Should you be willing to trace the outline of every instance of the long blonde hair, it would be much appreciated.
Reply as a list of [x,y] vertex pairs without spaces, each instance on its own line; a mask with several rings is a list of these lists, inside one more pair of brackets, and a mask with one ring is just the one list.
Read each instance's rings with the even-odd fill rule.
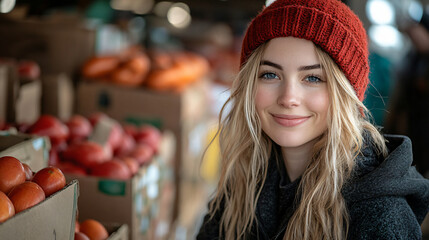
[[[368,132],[374,144],[381,154],[386,154],[384,139],[378,131],[364,116],[371,116],[366,108],[357,97],[351,85],[339,68],[325,52],[316,46],[316,52],[326,76],[330,98],[330,104],[328,116],[328,129],[314,145],[312,161],[302,176],[298,189],[297,199],[299,203],[288,224],[284,239],[345,239],[348,228],[348,216],[344,200],[341,193],[342,187],[348,179],[353,169],[356,157],[359,153],[364,141],[363,136],[364,132]],[[272,147],[272,141],[262,131],[260,121],[255,109],[254,98],[257,86],[257,79],[259,66],[266,44],[262,44],[253,53],[248,60],[242,67],[232,87],[232,94],[222,109],[219,119],[219,138],[222,160],[220,177],[215,197],[210,206],[211,217],[223,207],[223,212],[221,217],[219,234],[226,239],[245,239],[250,232],[255,219],[255,212],[258,199],[266,178],[269,158]],[[231,103],[231,108],[225,118],[222,117],[226,108]]]

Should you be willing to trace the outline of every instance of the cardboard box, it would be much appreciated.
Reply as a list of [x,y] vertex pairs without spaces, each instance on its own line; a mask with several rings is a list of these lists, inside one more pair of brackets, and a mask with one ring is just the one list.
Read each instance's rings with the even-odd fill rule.
[[21,82],[19,78],[16,65],[12,63],[8,63],[4,64],[0,64],[0,120],[12,123],[30,123],[34,122],[39,118],[41,111],[42,85],[40,80],[36,80],[24,82]]
[[0,156],[12,156],[18,159],[22,162],[28,164],[33,171],[36,172],[44,167],[48,166],[49,156],[49,152],[51,148],[50,142],[48,137],[38,136],[12,132],[8,131],[0,131]]
[[35,122],[40,117],[41,111],[42,88],[42,84],[40,80],[36,80],[22,84],[20,84],[17,97],[15,103],[15,115],[15,120],[10,122],[22,123],[26,123],[30,124]]
[[[175,153],[174,160],[171,167],[174,168],[174,173],[176,194],[175,199],[179,200],[180,188],[179,182],[184,178],[194,178],[198,173],[198,168],[205,146],[202,144],[194,144],[204,137],[197,139],[193,138],[189,133],[205,134],[200,132],[209,129],[204,125],[208,116],[210,109],[208,106],[209,96],[208,92],[209,84],[206,80],[202,80],[190,86],[180,93],[162,92],[155,91],[143,88],[129,88],[105,83],[85,81],[83,80],[78,83],[76,95],[76,112],[87,117],[96,112],[103,112],[114,119],[122,123],[134,123],[137,125],[143,123],[150,123],[161,128],[163,130],[170,130],[175,135],[177,146]],[[177,211],[179,202],[174,202],[175,208],[174,219],[178,215]],[[193,131],[197,126],[199,131]],[[206,142],[205,139],[200,142]],[[196,141],[191,143],[192,140]]]
[[108,179],[91,176],[84,176],[65,174],[67,181],[74,179],[79,180],[80,189],[80,193],[78,205],[79,213],[79,220],[82,220],[91,218],[96,219],[101,222],[115,222],[129,225],[129,235],[130,239],[148,239],[148,235],[154,218],[157,216],[159,209],[158,201],[160,193],[160,184],[162,180],[164,168],[160,165],[160,161],[156,158],[147,166],[141,168],[137,174],[127,181]]
[[61,190],[48,197],[42,202],[17,214],[3,223],[0,223],[0,235],[2,240],[26,240],[30,239],[34,240],[63,239],[74,239],[75,224],[76,216],[77,202],[79,194],[79,186],[77,181],[72,181]]
[[103,112],[114,119],[122,123],[134,123],[138,125],[144,123],[150,123],[162,129],[174,130],[182,127],[183,122],[201,121],[207,115],[206,83],[202,81],[191,86],[181,93],[160,92],[142,88],[133,88],[104,83],[84,80],[78,83],[76,98],[76,111],[84,116],[88,116],[96,112]]
[[[200,158],[205,146],[201,145],[191,144],[190,141],[195,138],[189,136],[190,133],[199,133],[194,129],[208,131],[206,124],[208,117],[208,86],[207,82],[201,81],[189,87],[182,93],[159,92],[142,88],[129,88],[105,83],[85,81],[81,81],[78,85],[76,95],[76,112],[87,117],[96,112],[104,112],[110,117],[122,123],[130,123],[138,125],[145,123],[153,124],[163,130],[169,130],[175,135],[177,146],[175,156],[174,166],[177,174],[182,174],[183,161],[187,159],[191,162],[188,166],[198,164],[195,160]],[[205,139],[198,139],[197,142],[205,142]],[[194,167],[185,169],[196,169]]]
[[129,238],[129,230],[128,225],[124,224],[107,223],[109,224],[102,223],[105,227],[109,234],[109,238],[108,236],[107,240],[128,240]]
[[9,73],[8,67],[4,65],[0,65],[0,121],[6,121],[7,111],[8,90],[8,71]]
[[41,110],[43,114],[47,114],[52,115],[57,117],[63,121],[67,121],[72,115],[74,111],[74,88],[73,83],[71,77],[67,74],[63,73],[61,74],[52,74],[42,75],[42,93],[43,91],[42,99]]
[[7,122],[12,122],[15,118],[14,102],[18,94],[19,84],[18,72],[16,66],[11,63],[2,63],[0,66],[0,120]]

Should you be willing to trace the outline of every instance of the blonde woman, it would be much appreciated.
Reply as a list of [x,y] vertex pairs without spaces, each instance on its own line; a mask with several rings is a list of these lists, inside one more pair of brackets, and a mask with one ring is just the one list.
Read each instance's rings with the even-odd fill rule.
[[429,180],[424,179],[412,166],[411,141],[405,136],[383,136],[368,120],[369,114],[362,102],[368,82],[368,52],[366,34],[361,22],[349,8],[338,0],[277,0],[258,14],[248,27],[242,46],[241,69],[233,87],[231,96],[226,105],[231,104],[231,111],[221,119],[219,136],[221,145],[222,167],[218,186],[196,239],[422,239],[420,225],[429,209]]

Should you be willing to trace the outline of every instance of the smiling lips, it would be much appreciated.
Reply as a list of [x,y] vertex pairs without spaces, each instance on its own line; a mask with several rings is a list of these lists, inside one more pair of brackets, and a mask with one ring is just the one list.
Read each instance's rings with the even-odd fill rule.
[[281,125],[287,127],[293,127],[301,124],[308,120],[311,117],[307,116],[288,115],[272,114],[273,117],[276,122]]

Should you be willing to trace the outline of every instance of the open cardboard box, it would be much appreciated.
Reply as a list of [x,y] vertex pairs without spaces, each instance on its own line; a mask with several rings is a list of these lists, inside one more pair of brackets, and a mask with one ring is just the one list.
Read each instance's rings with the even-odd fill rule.
[[79,186],[77,181],[73,180],[61,190],[48,197],[42,202],[17,214],[3,223],[0,223],[0,235],[2,240],[30,240],[68,239],[74,239],[75,223],[76,217],[77,201],[79,194]]
[[128,123],[137,124],[149,123],[158,127],[162,130],[167,130],[172,132],[177,143],[172,161],[170,162],[170,166],[173,170],[174,185],[173,221],[177,218],[180,204],[180,183],[183,179],[196,178],[200,158],[205,146],[199,143],[204,141],[190,137],[192,132],[194,136],[198,131],[193,130],[206,129],[205,125],[207,121],[209,109],[207,105],[209,101],[209,82],[202,80],[190,86],[180,93],[168,92],[160,92],[141,87],[137,88],[122,87],[117,85],[93,81],[82,79],[78,84],[76,91],[76,112],[87,117],[96,112],[103,112],[121,123]]
[[129,235],[130,239],[148,239],[148,235],[151,229],[153,220],[157,216],[159,209],[158,201],[160,193],[160,186],[164,170],[157,157],[148,165],[141,168],[138,173],[128,180],[116,180],[97,177],[66,174],[66,180],[69,181],[74,179],[79,181],[80,191],[78,206],[79,214],[79,220],[82,220],[91,218],[96,219],[101,222],[113,222],[127,224],[129,227]]
[[128,225],[124,224],[112,223],[102,223],[105,227],[109,234],[109,238],[108,236],[107,240],[128,240],[129,238],[129,230]]
[[19,79],[17,66],[11,62],[6,64],[0,64],[0,121],[3,121],[13,123],[31,123],[36,121],[40,116],[41,110],[42,88],[42,83],[40,79],[29,81],[22,81]]
[[51,147],[50,143],[49,138],[40,136],[26,134],[9,131],[0,131],[0,157],[5,156],[12,156],[18,159],[22,162],[28,164],[33,171],[36,172],[41,169],[48,166],[49,156],[49,152]]
[[48,74],[42,75],[42,93],[43,91],[41,109],[42,114],[47,114],[55,116],[64,121],[68,120],[73,114],[74,109],[74,89],[72,77],[70,75],[63,73],[58,74]]

